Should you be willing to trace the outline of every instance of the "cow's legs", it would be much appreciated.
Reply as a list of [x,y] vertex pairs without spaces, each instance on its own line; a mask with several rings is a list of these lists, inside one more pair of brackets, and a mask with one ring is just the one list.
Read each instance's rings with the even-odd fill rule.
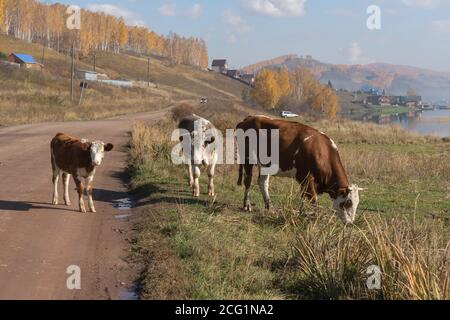
[[270,176],[268,175],[260,175],[258,181],[259,186],[265,203],[265,208],[268,210],[270,210],[271,205],[269,193],[269,182]]
[[244,201],[244,208],[243,206],[244,211],[251,211],[251,205],[249,197],[252,180],[252,177],[253,165],[249,164],[251,165],[244,165],[245,174],[244,183],[246,190],[245,188]]
[[63,172],[62,177],[63,184],[64,196],[65,205],[70,206],[71,204],[69,196],[69,190],[70,174]]
[[200,172],[201,174],[200,169],[198,165],[192,165],[193,175],[193,181],[194,179],[193,188],[193,196],[195,197],[199,197],[200,195],[200,188],[199,184]]
[[303,179],[302,187],[304,188],[303,195],[303,197],[307,198],[310,202],[312,205],[311,211],[305,212],[308,215],[313,215],[317,212],[318,206],[317,207],[318,201],[318,195],[316,189],[314,178],[309,174],[307,174],[306,178]]
[[96,213],[96,208],[95,210],[92,194],[93,196],[93,176],[88,176],[90,177],[86,178],[86,185],[88,196],[88,205],[90,212]]
[[213,165],[209,165],[207,169],[208,179],[209,177],[208,186],[208,196],[215,196],[214,183],[215,165],[216,164],[211,164]]
[[192,189],[194,185],[193,169],[193,165],[188,165],[189,179],[189,185]]
[[76,186],[79,198],[79,208],[80,212],[85,213],[86,213],[86,211],[83,196],[84,190],[84,186],[82,182],[79,177],[75,176],[74,175],[74,179]]
[[310,175],[308,175],[308,177],[306,179],[306,189],[305,196],[309,199],[312,204],[316,206],[318,201],[318,195],[316,190],[314,178]]
[[52,204],[54,205],[58,205],[58,184],[60,172],[60,169],[55,166],[53,166],[53,175],[52,180],[54,189],[53,192],[53,197]]

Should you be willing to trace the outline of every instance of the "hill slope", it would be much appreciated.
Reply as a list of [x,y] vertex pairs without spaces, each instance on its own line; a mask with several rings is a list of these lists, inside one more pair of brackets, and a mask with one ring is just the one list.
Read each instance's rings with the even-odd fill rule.
[[[155,56],[150,58],[150,79],[152,83],[149,87],[142,83],[140,87],[122,88],[91,82],[89,88],[84,94],[82,104],[78,105],[80,90],[76,79],[75,86],[74,103],[70,99],[70,58],[50,49],[45,49],[44,63],[45,67],[42,72],[10,68],[0,65],[0,80],[2,84],[0,88],[0,125],[4,125],[50,121],[97,119],[122,114],[154,110],[182,101],[190,101],[196,105],[202,96],[207,96],[212,104],[230,100],[234,103],[240,103],[242,92],[246,87],[243,83],[224,76],[197,68],[183,65],[174,65],[167,59]],[[147,58],[125,53],[117,54],[99,53],[96,57],[96,71],[107,74],[111,79],[126,79],[136,81],[147,81]],[[0,50],[7,55],[13,52],[32,54],[37,61],[41,62],[43,49],[41,45],[30,43],[0,35]],[[75,61],[75,69],[92,70],[92,56]]]
[[265,67],[279,67],[283,66],[292,69],[299,67],[308,68],[321,82],[325,83],[330,80],[337,89],[358,90],[363,86],[368,86],[387,90],[390,94],[403,95],[409,90],[415,90],[426,99],[432,101],[446,100],[450,98],[450,72],[441,72],[407,66],[395,65],[383,63],[375,63],[364,65],[337,65],[324,63],[311,58],[304,58],[293,55],[289,55],[262,62],[243,68],[244,72],[255,72]]

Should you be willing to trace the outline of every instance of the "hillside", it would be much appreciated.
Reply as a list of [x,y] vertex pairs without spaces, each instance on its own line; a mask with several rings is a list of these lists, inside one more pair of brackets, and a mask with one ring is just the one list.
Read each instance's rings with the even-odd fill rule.
[[[238,81],[194,67],[174,64],[168,59],[155,56],[150,59],[150,79],[152,83],[149,88],[142,82],[140,87],[128,88],[121,88],[94,82],[90,83],[90,88],[85,92],[82,105],[77,105],[80,94],[79,79],[75,83],[75,102],[70,102],[70,58],[50,49],[45,49],[44,66],[43,72],[7,68],[0,65],[0,80],[3,84],[0,88],[0,125],[5,125],[49,121],[95,119],[122,114],[155,110],[182,101],[190,101],[197,104],[202,96],[208,96],[210,104],[219,103],[225,100],[241,103],[241,95],[245,85]],[[96,57],[96,72],[107,74],[112,79],[124,79],[136,81],[147,81],[147,59],[136,55],[126,54],[99,53]],[[0,35],[0,51],[6,54],[13,52],[32,54],[37,61],[42,62],[42,46]],[[92,57],[87,57],[75,62],[75,69],[92,69]]]
[[283,66],[292,69],[299,67],[308,68],[322,83],[332,82],[335,88],[339,89],[354,90],[358,90],[365,85],[376,88],[385,89],[391,94],[396,95],[404,95],[409,90],[415,90],[427,100],[433,102],[450,99],[450,73],[435,71],[407,66],[395,65],[383,63],[375,63],[364,65],[337,65],[324,63],[309,57],[301,57],[290,55],[260,62],[242,69],[248,73],[256,72],[262,68],[267,67],[279,67]]

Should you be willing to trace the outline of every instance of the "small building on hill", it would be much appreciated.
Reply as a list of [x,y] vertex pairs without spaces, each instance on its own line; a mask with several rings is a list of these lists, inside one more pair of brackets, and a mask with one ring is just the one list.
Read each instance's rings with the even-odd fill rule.
[[212,69],[214,72],[221,73],[226,73],[228,69],[227,60],[225,59],[217,59],[212,61]]
[[240,74],[240,79],[249,85],[253,85],[255,81],[255,75],[253,74],[242,74],[241,76]]
[[19,64],[21,67],[29,69],[41,70],[44,66],[34,60],[33,56],[26,54],[15,53],[11,53],[8,58],[8,61]]
[[226,75],[227,73],[227,76],[234,78],[239,78],[240,74],[240,71],[238,70],[227,70]]
[[86,70],[79,70],[76,72],[77,78],[78,78],[82,80],[95,81],[99,80],[98,79],[98,75],[97,72]]

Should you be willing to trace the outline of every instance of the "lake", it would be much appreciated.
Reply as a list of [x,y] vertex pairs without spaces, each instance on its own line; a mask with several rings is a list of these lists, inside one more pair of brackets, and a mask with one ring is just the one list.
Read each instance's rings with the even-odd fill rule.
[[410,131],[426,135],[435,135],[441,137],[450,137],[450,110],[433,110],[431,111],[424,111],[420,113],[417,113],[415,117],[409,117],[406,115],[400,115],[396,121],[393,121],[393,123],[398,123],[404,128]]
[[399,124],[405,129],[409,131],[425,135],[433,135],[441,137],[450,137],[450,110],[441,110],[437,109],[437,110],[418,112],[412,112],[408,114],[393,115],[380,118],[373,119],[375,122],[380,123]]

